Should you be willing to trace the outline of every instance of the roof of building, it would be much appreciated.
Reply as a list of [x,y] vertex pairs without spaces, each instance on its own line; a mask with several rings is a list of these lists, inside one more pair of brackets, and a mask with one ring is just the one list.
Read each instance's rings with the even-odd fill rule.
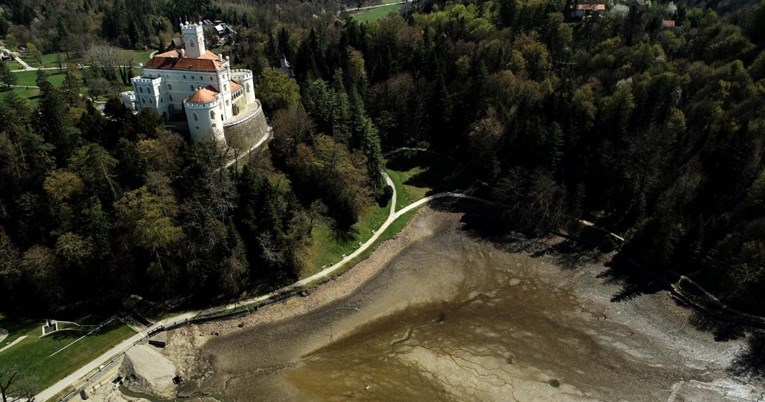
[[662,26],[665,27],[675,27],[676,25],[676,24],[675,20],[668,19],[664,19],[662,22]]
[[232,80],[231,83],[231,92],[234,92],[242,87],[242,85]]
[[223,67],[221,62],[219,56],[211,51],[207,50],[204,54],[197,58],[181,57],[180,50],[170,50],[170,51],[155,55],[144,67],[148,68],[170,70],[201,71],[213,72],[221,70]]
[[581,3],[576,5],[576,10],[597,11],[605,11],[607,6],[603,3]]
[[199,104],[203,104],[213,102],[216,98],[219,92],[215,90],[212,86],[207,86],[209,87],[199,89],[191,96],[186,100],[186,103]]

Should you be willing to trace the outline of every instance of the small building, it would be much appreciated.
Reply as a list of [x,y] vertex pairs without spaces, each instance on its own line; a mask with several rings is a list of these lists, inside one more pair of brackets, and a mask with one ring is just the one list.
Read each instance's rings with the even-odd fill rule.
[[569,19],[574,20],[579,20],[591,18],[591,17],[600,15],[606,11],[606,7],[605,3],[575,3],[570,7],[568,11],[568,15]]
[[666,19],[662,20],[662,27],[665,28],[675,28],[676,26],[676,21],[672,19]]

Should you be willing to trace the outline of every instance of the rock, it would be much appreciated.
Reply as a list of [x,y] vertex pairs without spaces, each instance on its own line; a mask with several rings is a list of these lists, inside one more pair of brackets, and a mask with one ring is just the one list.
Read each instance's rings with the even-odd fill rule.
[[176,369],[172,362],[154,349],[147,345],[139,345],[130,349],[126,352],[124,360],[120,370],[120,374],[125,380],[125,385],[132,391],[154,395],[164,399],[174,399],[176,395],[176,388],[172,380],[176,375]]

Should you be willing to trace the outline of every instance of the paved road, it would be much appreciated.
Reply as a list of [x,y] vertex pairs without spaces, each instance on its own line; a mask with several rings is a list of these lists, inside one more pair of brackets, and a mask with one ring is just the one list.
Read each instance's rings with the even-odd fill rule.
[[[24,67],[24,71],[25,70],[34,70],[36,69],[30,66],[24,61],[19,57],[16,57],[15,60]],[[23,70],[19,70],[19,71],[23,71]]]
[[[138,333],[133,336],[123,341],[92,361],[36,395],[34,401],[46,401],[66,390],[68,387],[89,374],[98,370],[101,365],[125,352],[137,343],[143,340],[146,335],[142,333]],[[195,311],[174,316],[168,320],[161,321],[150,327],[149,331],[157,329],[164,326],[168,326],[183,322],[196,315]]]
[[370,6],[361,7],[353,8],[348,8],[343,11],[350,12],[357,12],[372,9],[385,7],[403,4],[410,3],[413,1],[411,0],[407,0],[405,1],[401,1],[394,3],[383,4]]
[[26,335],[22,336],[21,336],[2,348],[0,348],[0,352],[2,352],[8,349],[9,349],[25,339],[28,336]]

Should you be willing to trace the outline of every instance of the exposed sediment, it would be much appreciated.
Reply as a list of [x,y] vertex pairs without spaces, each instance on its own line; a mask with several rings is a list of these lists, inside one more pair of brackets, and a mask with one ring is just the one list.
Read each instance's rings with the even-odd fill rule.
[[726,371],[745,346],[743,341],[715,342],[711,334],[697,330],[687,322],[692,312],[676,304],[665,291],[617,303],[610,301],[623,285],[600,278],[604,268],[600,260],[574,268],[563,268],[550,258],[509,252],[460,230],[460,215],[425,209],[393,240],[383,243],[371,256],[338,279],[316,289],[311,295],[272,305],[244,318],[186,327],[171,332],[166,351],[187,380],[181,390],[184,395],[224,396],[228,400],[266,399],[271,400],[463,400],[754,400],[763,390],[760,384],[747,384]]

